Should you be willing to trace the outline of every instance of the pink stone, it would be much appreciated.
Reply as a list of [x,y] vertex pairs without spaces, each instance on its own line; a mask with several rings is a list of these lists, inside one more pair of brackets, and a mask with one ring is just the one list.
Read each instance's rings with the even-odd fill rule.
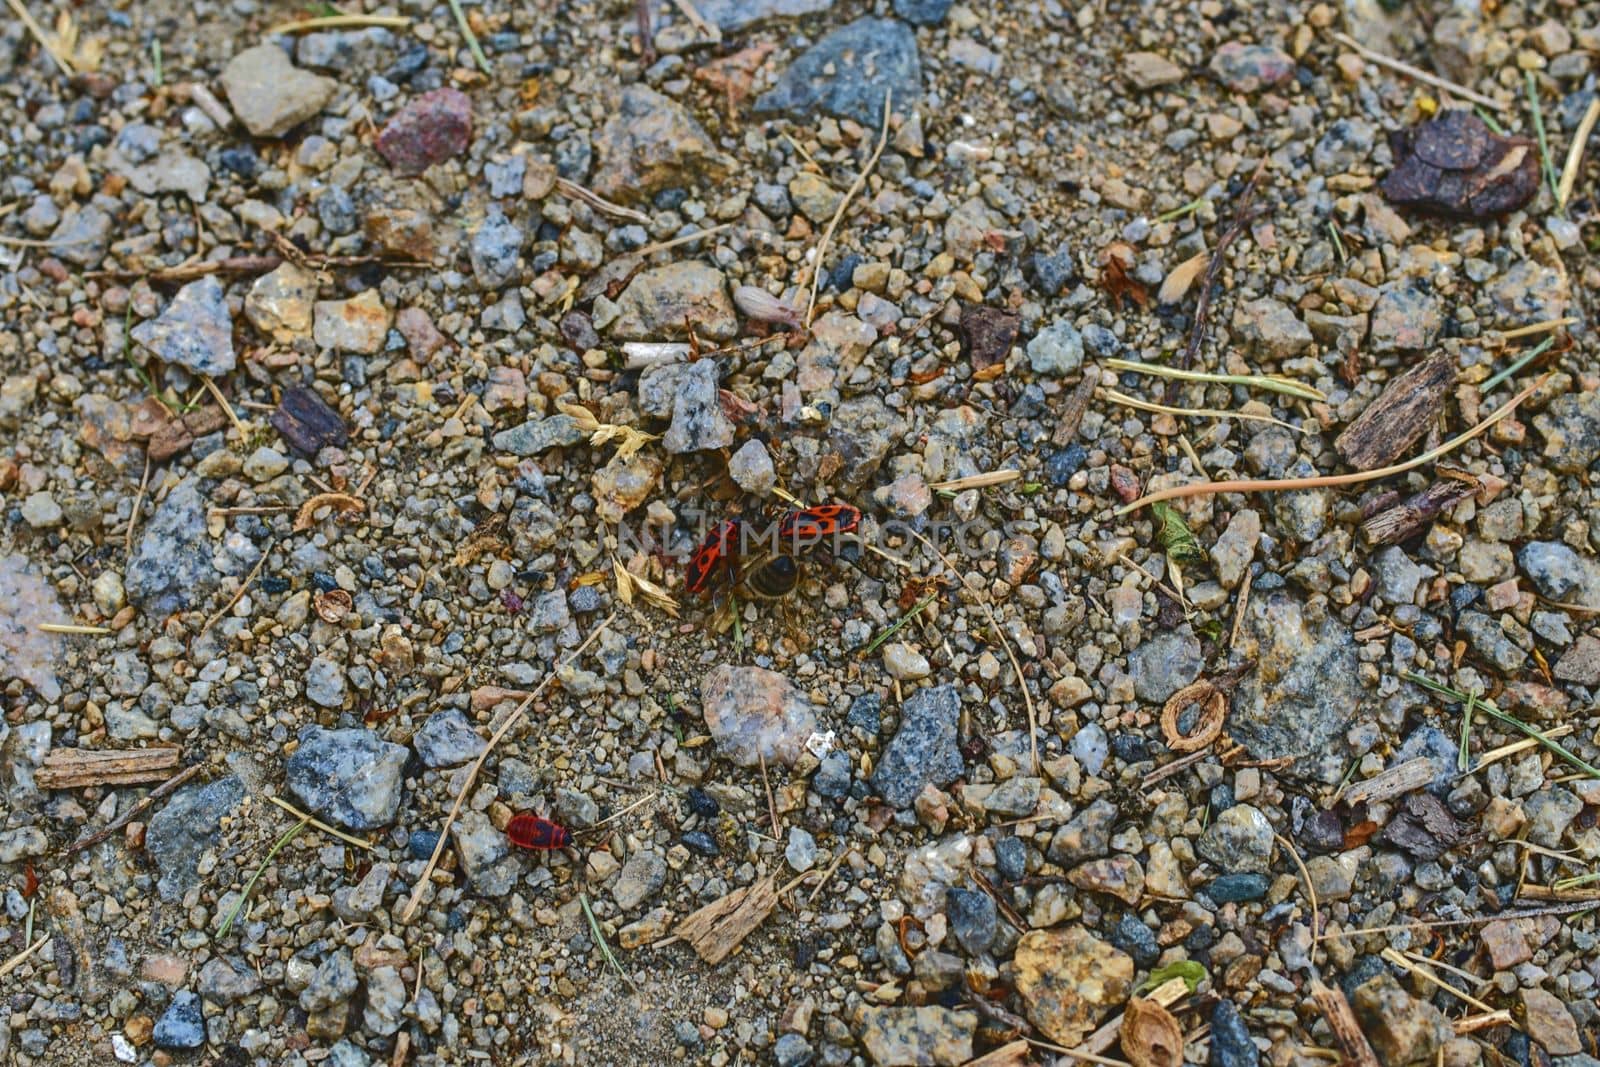
[[430,166],[460,154],[469,144],[472,126],[471,98],[457,89],[441,88],[416,97],[390,120],[377,139],[377,149],[398,173],[411,175],[420,174]]

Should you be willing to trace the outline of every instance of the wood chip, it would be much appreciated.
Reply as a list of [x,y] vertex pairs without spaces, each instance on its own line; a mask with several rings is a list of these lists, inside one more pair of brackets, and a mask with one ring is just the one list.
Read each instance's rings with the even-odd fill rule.
[[1351,807],[1361,803],[1377,803],[1408,793],[1426,786],[1434,776],[1433,761],[1427,757],[1418,757],[1395,766],[1371,778],[1351,786],[1344,795],[1344,802]]
[[180,750],[176,748],[151,748],[134,750],[55,749],[48,753],[35,774],[36,785],[45,789],[64,789],[104,785],[120,785],[163,780],[170,776],[180,759]]
[[1456,379],[1455,363],[1452,355],[1441,351],[1390,381],[1379,396],[1335,439],[1335,448],[1351,467],[1359,471],[1368,471],[1389,464],[1406,452],[1427,430],[1443,406]]
[[1162,305],[1171,305],[1179,303],[1208,266],[1210,259],[1210,252],[1202,251],[1181,263],[1170,271],[1164,280],[1157,294],[1158,303]]
[[673,931],[676,936],[688,942],[707,964],[718,964],[737,948],[747,936],[762,924],[777,904],[778,899],[775,878],[769,875],[748,886],[737,889],[686,917]]
[[1311,987],[1312,997],[1327,1022],[1334,1039],[1344,1056],[1344,1063],[1350,1067],[1379,1067],[1379,1062],[1361,1029],[1343,992],[1336,987],[1330,987],[1319,981],[1314,981]]
[[[1104,1023],[1085,1040],[1080,1047],[1083,1051],[1101,1055],[1118,1042],[1124,1013],[1118,1013]],[[1165,982],[1149,993],[1147,1000],[1164,1008],[1169,1008],[1189,994],[1189,986],[1182,977],[1175,977]]]
[[1128,1001],[1119,1030],[1121,1045],[1125,1056],[1136,1067],[1178,1067],[1182,1064],[1184,1043],[1182,1031],[1173,1015],[1164,1007],[1145,998],[1135,997]]
[[1476,482],[1454,479],[1442,479],[1404,501],[1369,518],[1361,526],[1362,535],[1368,545],[1374,547],[1400,543],[1418,534],[1442,512],[1477,492]]
[[966,1063],[963,1067],[1026,1067],[1034,1062],[1030,1057],[1028,1041],[1019,1039],[1002,1046]]
[[324,401],[316,391],[302,386],[294,386],[285,390],[278,407],[271,416],[270,422],[294,452],[307,456],[313,456],[324,447],[342,447],[348,440],[348,429],[336,411]]

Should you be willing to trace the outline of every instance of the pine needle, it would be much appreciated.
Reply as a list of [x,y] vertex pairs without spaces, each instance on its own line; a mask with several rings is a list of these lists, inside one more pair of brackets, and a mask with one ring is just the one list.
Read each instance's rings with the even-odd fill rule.
[[252,892],[267,868],[279,852],[310,823],[308,818],[299,821],[277,839],[245,885],[235,903],[218,927],[217,934],[219,938],[226,936],[248,901]]
[[1487,394],[1503,382],[1512,377],[1543,353],[1551,348],[1555,340],[1553,334],[1531,348],[1501,371],[1485,381],[1479,386],[1480,394]]
[[288,34],[327,29],[375,27],[401,29],[409,27],[413,19],[402,16],[364,15],[346,15],[342,14],[309,18],[278,24],[266,30],[268,35]]
[[471,53],[479,69],[486,75],[492,75],[492,69],[460,5],[459,0],[448,0],[448,4]]
[[580,892],[578,898],[589,925],[591,933],[603,957],[630,988],[634,987],[633,981],[621,966],[603,934],[585,893]]
[[871,156],[840,201],[820,241],[814,258],[805,321],[808,330],[814,313],[817,295],[826,254],[838,225],[851,202],[864,186],[868,177],[877,164],[886,145],[892,111],[892,90],[886,90],[880,138]]
[[1462,703],[1474,701],[1476,707],[1497,721],[1515,729],[1531,738],[1588,777],[1600,780],[1600,769],[1588,764],[1547,734],[1498,709],[1492,702],[1485,700],[1476,700],[1466,693],[1411,672],[1404,672],[1402,677],[1438,695],[1442,695]]
[[1540,154],[1542,171],[1553,199],[1557,200],[1556,211],[1561,214],[1559,200],[1559,180],[1550,155],[1543,114],[1535,74],[1531,69],[1525,72],[1525,86]]
[[897,620],[887,629],[866,646],[859,655],[863,659],[870,655],[885,642],[893,636],[926,608],[939,595],[935,592],[926,596]]

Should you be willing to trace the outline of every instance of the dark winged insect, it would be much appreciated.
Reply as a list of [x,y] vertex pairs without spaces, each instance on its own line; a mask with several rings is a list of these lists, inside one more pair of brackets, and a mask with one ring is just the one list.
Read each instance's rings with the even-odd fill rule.
[[543,851],[559,850],[571,844],[573,835],[569,829],[541,816],[524,813],[514,816],[507,825],[507,835],[512,844],[520,848]]

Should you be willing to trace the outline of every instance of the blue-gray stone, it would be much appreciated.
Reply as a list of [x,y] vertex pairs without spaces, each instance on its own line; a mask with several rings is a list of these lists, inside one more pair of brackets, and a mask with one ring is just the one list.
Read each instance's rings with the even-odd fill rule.
[[1229,1000],[1220,1000],[1213,1010],[1209,1060],[1210,1067],[1259,1067],[1259,1052],[1252,1041],[1248,1030],[1236,1006]]
[[1130,914],[1124,916],[1111,931],[1110,940],[1112,944],[1131,955],[1139,968],[1146,969],[1152,967],[1159,958],[1161,950],[1154,933],[1135,916]]
[[327,730],[314,725],[305,727],[299,734],[299,747],[286,763],[286,786],[308,810],[355,830],[377,829],[394,821],[403,795],[403,771],[408,751],[402,746],[382,741],[374,731],[359,729]]
[[458,766],[476,758],[483,750],[485,743],[461,710],[452,708],[437,712],[428,719],[413,737],[413,746],[423,764],[431,768]]
[[963,774],[965,766],[957,741],[960,707],[959,694],[953,685],[918,690],[903,706],[900,728],[885,748],[881,761],[871,776],[871,785],[887,803],[900,809],[909,806],[927,785],[944,786]]
[[178,484],[163,500],[145,526],[125,575],[126,596],[149,615],[161,616],[196,608],[216,586],[219,578],[212,561],[213,547],[205,527],[205,510],[200,479],[192,475]]
[[951,931],[962,948],[971,956],[987,952],[998,934],[998,915],[995,900],[985,893],[975,890],[952,888],[947,892],[946,911]]
[[195,373],[217,377],[231,372],[236,364],[232,338],[232,322],[223,288],[214,275],[206,275],[180,289],[159,317],[139,324],[129,332],[133,340],[148,349],[164,362],[178,364]]
[[202,1047],[206,1038],[200,998],[193,990],[184,989],[177,992],[166,1010],[153,1027],[153,1039],[156,1046],[168,1050],[187,1050]]
[[916,25],[925,26],[933,26],[942,24],[954,0],[894,0],[893,7],[896,15]]
[[1231,873],[1219,876],[1207,885],[1205,892],[1214,902],[1219,904],[1259,900],[1265,896],[1270,886],[1270,879],[1266,875],[1255,873]]
[[172,902],[181,900],[188,890],[199,884],[198,863],[203,853],[217,842],[222,818],[231,812],[245,797],[244,785],[236,776],[227,776],[209,784],[193,786],[179,791],[148,823],[145,842],[146,852],[158,872],[157,891],[163,901]]
[[787,113],[797,117],[812,117],[818,110],[875,127],[881,125],[886,94],[892,93],[891,107],[906,115],[921,95],[921,73],[916,41],[911,29],[898,20],[865,16],[829,33],[798,58],[781,75],[776,86],[757,100],[755,108],[758,113]]

